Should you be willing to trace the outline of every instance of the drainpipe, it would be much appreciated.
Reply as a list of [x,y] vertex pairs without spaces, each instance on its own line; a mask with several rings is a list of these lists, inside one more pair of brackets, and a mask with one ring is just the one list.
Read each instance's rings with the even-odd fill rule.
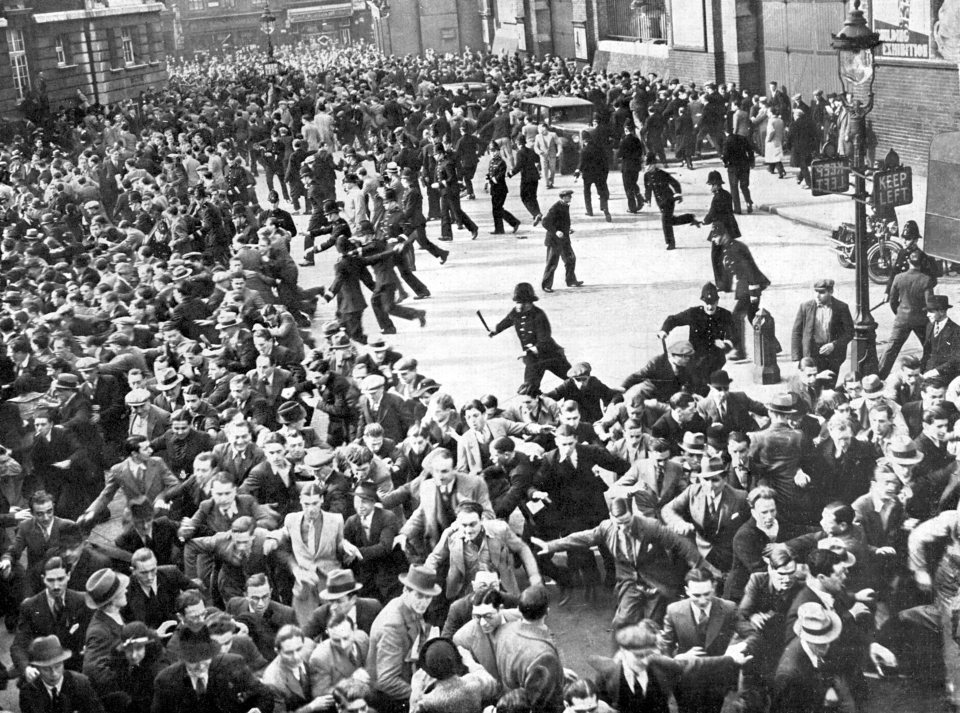
[[91,36],[92,32],[92,23],[90,19],[87,19],[85,25],[85,37],[87,48],[89,72],[93,92],[94,102],[97,106],[100,104],[96,67],[95,68]]

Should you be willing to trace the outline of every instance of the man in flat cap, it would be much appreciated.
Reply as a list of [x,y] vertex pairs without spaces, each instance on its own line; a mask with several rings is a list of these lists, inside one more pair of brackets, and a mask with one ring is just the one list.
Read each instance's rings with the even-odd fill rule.
[[792,359],[797,362],[806,357],[813,358],[819,371],[829,370],[838,375],[847,355],[847,347],[853,336],[853,322],[848,305],[834,297],[834,280],[825,278],[814,282],[815,299],[807,301],[801,304],[794,323],[792,337]]
[[573,250],[570,238],[571,231],[570,209],[573,193],[572,189],[565,189],[560,191],[558,200],[548,211],[544,217],[542,223],[546,231],[545,245],[547,249],[546,262],[541,284],[543,291],[549,293],[553,292],[553,278],[558,263],[562,259],[564,264],[566,284],[571,287],[580,287],[583,283],[577,279],[575,271],[576,265],[576,256]]
[[675,327],[689,326],[689,340],[696,354],[700,373],[709,374],[723,367],[726,361],[725,354],[733,348],[733,326],[732,315],[727,309],[719,307],[719,294],[714,284],[708,282],[702,286],[700,298],[702,305],[691,307],[679,313],[667,316],[657,336],[664,342]]
[[696,353],[690,341],[683,340],[672,343],[663,353],[652,359],[641,369],[627,377],[622,386],[625,391],[636,384],[647,382],[652,389],[650,397],[666,404],[672,395],[681,390],[704,396],[708,391],[705,377],[696,366]]

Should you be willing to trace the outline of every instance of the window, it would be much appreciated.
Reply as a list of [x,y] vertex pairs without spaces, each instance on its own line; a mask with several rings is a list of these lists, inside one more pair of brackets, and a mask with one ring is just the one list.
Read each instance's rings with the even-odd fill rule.
[[58,66],[63,66],[71,64],[71,60],[69,38],[65,35],[57,35],[55,43],[55,47]]
[[189,10],[198,11],[206,9],[206,0],[187,0],[187,9]]
[[124,64],[131,65],[135,63],[135,58],[133,34],[130,27],[124,27],[121,31],[121,39],[122,53]]
[[19,29],[8,29],[7,36],[11,68],[15,90],[19,99],[23,99],[30,89],[30,79],[23,32]]
[[608,36],[615,39],[628,39],[662,43],[666,41],[666,13],[664,0],[608,0]]

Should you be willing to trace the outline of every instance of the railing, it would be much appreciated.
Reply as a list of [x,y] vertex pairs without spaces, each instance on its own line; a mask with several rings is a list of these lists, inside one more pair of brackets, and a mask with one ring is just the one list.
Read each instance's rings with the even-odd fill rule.
[[662,3],[654,1],[638,7],[634,0],[609,0],[607,5],[608,9],[608,31],[607,36],[612,39],[640,40],[646,42],[663,43],[667,42],[666,14]]

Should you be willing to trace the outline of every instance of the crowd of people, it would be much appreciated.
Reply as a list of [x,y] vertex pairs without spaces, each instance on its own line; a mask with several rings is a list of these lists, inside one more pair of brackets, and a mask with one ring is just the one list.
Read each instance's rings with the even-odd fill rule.
[[[750,213],[749,171],[760,148],[770,171],[785,173],[777,142],[787,120],[803,182],[806,153],[844,147],[843,104],[816,96],[809,106],[777,87],[768,100],[713,84],[699,88],[652,76],[574,71],[562,60],[475,55],[386,58],[367,47],[330,49],[309,43],[279,52],[284,74],[267,79],[242,54],[170,64],[170,85],[121,105],[60,110],[0,150],[3,279],[0,372],[0,593],[22,713],[239,713],[281,711],[475,712],[644,711],[718,712],[732,698],[746,711],[858,710],[866,700],[866,676],[904,672],[944,680],[952,705],[960,701],[956,623],[960,554],[956,464],[950,450],[960,399],[948,301],[916,274],[925,264],[917,251],[891,290],[907,336],[917,313],[930,316],[923,358],[897,357],[888,377],[836,380],[853,332],[848,310],[825,279],[798,312],[792,346],[799,374],[764,405],[733,389],[725,363],[745,356],[744,326],[755,319],[767,280],[739,238],[740,192]],[[453,226],[479,233],[466,211],[481,153],[491,152],[487,180],[497,233],[520,222],[503,209],[507,177],[519,174],[522,204],[547,233],[546,293],[562,258],[568,286],[577,287],[567,188],[544,214],[538,203],[539,179],[553,187],[558,145],[551,129],[522,117],[518,101],[529,95],[577,95],[593,101],[597,115],[579,160],[587,211],[593,186],[609,220],[607,173],[619,161],[631,214],[655,196],[670,250],[674,224],[701,223],[691,214],[673,215],[680,187],[665,170],[667,145],[688,168],[708,143],[726,163],[731,195],[719,171],[709,173],[714,275],[695,306],[664,319],[664,352],[613,388],[595,377],[588,362],[569,362],[530,283],[516,285],[513,309],[488,332],[515,331],[523,351],[523,383],[455,397],[419,369],[430,354],[404,355],[364,331],[365,286],[382,335],[395,333],[392,316],[426,323],[425,310],[405,306],[401,278],[419,300],[431,294],[414,273],[415,244],[444,264],[450,254],[427,238],[428,221],[440,220],[439,243],[453,239]],[[549,629],[549,611],[577,600],[611,611],[612,647],[588,658],[593,671],[569,670]],[[329,286],[303,285],[299,271],[331,247],[339,253]],[[336,319],[309,331],[320,299],[336,302]],[[443,83],[484,82],[475,119],[468,93]],[[123,519],[117,537],[102,537],[113,512]],[[539,388],[547,370],[563,381],[548,393]],[[720,291],[735,294],[733,311],[718,307]],[[269,206],[261,207],[256,188],[262,170]],[[302,264],[290,255],[303,233]]]

